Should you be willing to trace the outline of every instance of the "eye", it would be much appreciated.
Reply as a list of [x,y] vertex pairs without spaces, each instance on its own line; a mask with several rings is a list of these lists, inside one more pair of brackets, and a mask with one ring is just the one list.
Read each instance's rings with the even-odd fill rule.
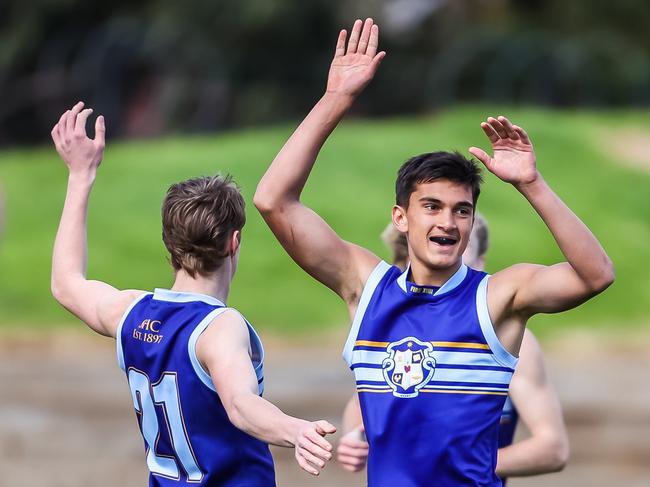
[[461,207],[456,209],[456,213],[463,216],[469,216],[471,215],[471,211],[469,208],[463,207]]
[[424,206],[425,209],[432,211],[438,210],[440,207],[438,204],[434,203],[426,203]]

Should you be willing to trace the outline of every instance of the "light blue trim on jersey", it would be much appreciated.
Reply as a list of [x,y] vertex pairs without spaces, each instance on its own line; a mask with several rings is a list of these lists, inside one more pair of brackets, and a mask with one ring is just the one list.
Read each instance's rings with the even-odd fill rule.
[[144,293],[135,299],[128,307],[122,316],[120,321],[116,330],[116,346],[117,358],[119,366],[122,370],[126,372],[124,355],[123,351],[122,340],[122,331],[123,325],[132,309],[145,297],[150,295],[153,293]]
[[[467,267],[462,261],[459,268],[433,295],[435,296],[444,294],[450,292],[461,284],[465,278],[468,272]],[[405,292],[407,292],[407,288],[406,283],[408,275],[410,271],[410,262],[403,273],[398,277],[397,282],[401,289]]]
[[216,306],[226,306],[221,301],[211,296],[190,292],[184,292],[168,290],[166,289],[156,288],[154,292],[154,299],[161,301],[176,302],[182,303],[199,301]]
[[363,289],[359,303],[356,310],[349,334],[344,347],[343,354],[343,358],[349,366],[352,364],[352,353],[356,339],[358,335],[360,326],[369,303],[378,284],[391,267],[389,264],[382,260],[377,265],[373,270],[367,280]]
[[201,381],[210,389],[215,392],[217,391],[210,376],[200,363],[196,354],[196,344],[200,336],[215,318],[230,308],[221,307],[210,312],[196,327],[192,333],[188,341],[188,350],[190,361],[195,372]]
[[447,293],[451,291],[460,285],[464,280],[467,274],[467,267],[462,261],[459,268],[434,294],[435,296],[440,295]]
[[481,281],[478,286],[476,294],[476,307],[479,321],[484,337],[492,352],[496,360],[503,365],[514,369],[519,359],[510,354],[503,346],[496,335],[493,324],[489,315],[487,300],[487,286],[490,275],[486,275]]
[[193,331],[188,341],[188,352],[193,369],[199,378],[207,387],[216,392],[214,384],[209,374],[202,366],[196,354],[196,344],[200,336],[205,330],[219,315],[228,310],[232,310],[238,313],[247,326],[251,340],[251,350],[260,352],[259,362],[253,364],[258,384],[258,389],[260,396],[264,390],[263,363],[264,365],[264,351],[260,337],[250,323],[236,309],[232,308],[221,307],[209,313],[197,326]]

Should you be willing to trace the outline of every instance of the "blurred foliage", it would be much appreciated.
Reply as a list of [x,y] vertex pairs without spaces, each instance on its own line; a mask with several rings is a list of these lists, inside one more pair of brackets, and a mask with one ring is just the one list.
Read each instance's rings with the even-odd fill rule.
[[[168,185],[181,179],[223,171],[234,174],[248,204],[241,257],[229,302],[262,329],[288,334],[309,333],[335,326],[347,328],[346,308],[336,296],[302,271],[280,246],[251,203],[254,188],[277,151],[294,128],[294,124],[272,128],[235,131],[215,136],[170,137],[154,141],[110,142],[91,198],[89,216],[89,277],[104,280],[120,288],[148,289],[171,286],[173,276],[161,238],[160,205]],[[546,180],[598,237],[616,265],[617,281],[604,293],[571,312],[534,317],[535,332],[572,326],[599,327],[617,331],[647,326],[650,297],[650,275],[645,264],[650,258],[650,207],[647,203],[650,178],[647,165],[638,169],[621,164],[624,155],[618,148],[622,133],[650,134],[650,111],[574,111],[509,108],[505,112],[529,131],[535,143],[539,166]],[[495,107],[471,106],[442,111],[434,116],[344,122],[324,147],[304,194],[303,201],[322,215],[342,237],[389,258],[378,236],[390,219],[396,170],[406,158],[428,150],[466,150],[470,145],[488,146],[478,122],[496,112]],[[45,327],[78,321],[54,302],[49,289],[51,249],[64,198],[67,172],[53,148],[1,150],[0,179],[4,184],[7,203],[7,227],[0,248],[0,327]],[[489,220],[491,246],[487,258],[490,273],[518,262],[554,263],[563,259],[547,228],[524,198],[515,189],[488,174],[478,207]],[[638,149],[647,150],[647,142],[639,138]]]
[[365,115],[419,113],[460,101],[485,101],[495,103],[529,102],[559,106],[650,105],[650,38],[646,32],[650,14],[646,0],[591,1],[529,0],[315,0],[190,0],[183,2],[168,0],[89,2],[78,0],[4,0],[0,5],[0,144],[14,144],[45,140],[55,120],[65,108],[81,98],[107,116],[109,135],[145,137],[162,133],[205,131],[294,119],[304,114],[322,91],[338,28],[349,27],[355,17],[373,16],[382,28],[382,46],[389,54],[378,75],[354,110]]

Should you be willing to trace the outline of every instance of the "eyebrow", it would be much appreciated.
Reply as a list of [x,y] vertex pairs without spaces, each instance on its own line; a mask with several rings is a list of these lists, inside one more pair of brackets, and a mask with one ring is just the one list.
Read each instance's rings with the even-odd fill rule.
[[[422,203],[432,203],[443,204],[443,202],[439,199],[427,196],[423,197],[421,197],[418,201]],[[460,201],[453,206],[458,207],[463,207],[474,208],[474,205],[470,202],[466,200],[464,201]]]

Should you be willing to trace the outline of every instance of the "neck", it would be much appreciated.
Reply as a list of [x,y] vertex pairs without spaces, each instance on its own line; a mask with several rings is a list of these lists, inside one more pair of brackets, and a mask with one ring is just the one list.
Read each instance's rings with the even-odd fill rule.
[[183,270],[178,270],[175,276],[175,280],[171,290],[179,292],[189,292],[207,295],[217,299],[225,304],[229,295],[231,281],[229,269],[223,269],[228,266],[223,266],[219,269],[210,275],[205,276],[198,274],[193,277]]
[[440,287],[446,283],[458,270],[463,262],[459,261],[449,268],[434,268],[428,267],[415,260],[411,262],[410,277],[406,278],[415,284],[423,286],[431,286]]

